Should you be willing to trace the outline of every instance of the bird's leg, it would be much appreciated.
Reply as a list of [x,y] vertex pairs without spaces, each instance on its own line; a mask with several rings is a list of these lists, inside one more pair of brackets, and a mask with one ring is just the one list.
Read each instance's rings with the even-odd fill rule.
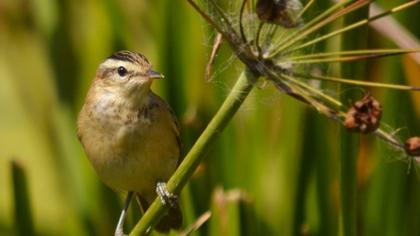
[[167,190],[166,183],[162,181],[158,181],[156,185],[156,192],[160,199],[163,205],[168,205],[171,207],[176,207],[176,206],[178,202],[178,198],[176,194],[171,193]]
[[133,192],[131,191],[129,191],[126,198],[124,205],[124,207],[122,211],[119,219],[118,222],[115,232],[115,236],[124,236],[123,227],[125,219],[127,215],[127,211],[131,201],[133,194]]

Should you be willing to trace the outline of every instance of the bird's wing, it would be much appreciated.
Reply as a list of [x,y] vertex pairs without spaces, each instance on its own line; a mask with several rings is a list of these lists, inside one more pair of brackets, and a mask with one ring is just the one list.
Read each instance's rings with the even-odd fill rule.
[[151,91],[151,96],[154,101],[159,103],[159,105],[162,105],[163,109],[170,115],[171,125],[171,130],[174,134],[176,138],[177,143],[178,143],[179,150],[178,167],[179,165],[183,159],[182,150],[182,146],[181,136],[180,131],[181,133],[181,127],[176,115],[172,108],[160,97],[152,92]]

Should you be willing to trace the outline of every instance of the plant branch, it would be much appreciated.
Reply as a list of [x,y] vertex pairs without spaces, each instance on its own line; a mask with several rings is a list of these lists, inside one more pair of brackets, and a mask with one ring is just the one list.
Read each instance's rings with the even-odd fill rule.
[[385,83],[379,82],[374,82],[358,80],[348,79],[337,77],[326,76],[318,75],[313,75],[309,74],[307,75],[296,73],[292,73],[296,76],[300,78],[312,79],[328,81],[344,84],[349,84],[367,87],[371,87],[388,88],[397,90],[416,91],[420,91],[420,87],[406,85],[392,84]]
[[[197,140],[167,184],[167,187],[169,191],[175,194],[179,194],[203,158],[210,144],[219,136],[245,99],[251,90],[258,77],[253,74],[250,70],[246,69],[241,75],[223,103],[215,115],[206,128]],[[162,205],[161,201],[157,198],[136,225],[130,234],[130,236],[139,235],[145,235],[159,220],[164,214],[167,209]]]
[[[391,16],[387,16],[377,21],[369,23],[371,27],[372,27],[381,34],[392,41],[401,48],[420,48],[420,41],[393,17]],[[370,7],[370,16],[376,15],[383,11],[377,4],[373,3]],[[408,55],[420,66],[420,53],[417,53]]]
[[380,55],[399,54],[406,54],[419,53],[420,51],[420,43],[419,45],[418,43],[417,48],[407,48],[407,47],[392,49],[369,49],[355,50],[343,51],[327,52],[321,53],[305,54],[296,56],[286,57],[280,60],[279,59],[279,63],[284,62],[293,62],[302,60],[313,59],[318,58],[316,59],[321,59],[330,57],[335,56],[355,56],[362,55],[367,56]]
[[299,64],[312,64],[331,63],[337,63],[350,62],[363,60],[368,59],[377,59],[385,57],[395,56],[403,54],[408,54],[404,52],[395,52],[393,53],[372,54],[358,55],[347,56],[333,57],[320,58],[306,59],[294,60],[290,60],[289,63],[294,65]]
[[342,33],[365,25],[379,19],[403,10],[407,8],[411,7],[420,2],[418,1],[411,1],[393,8],[389,10],[356,22],[351,24],[347,26],[331,32],[315,39],[287,50],[288,53],[294,51],[307,47],[327,39]]
[[303,27],[292,34],[279,44],[280,46],[270,55],[277,55],[301,40],[310,34],[317,31],[324,26],[334,21],[343,16],[359,9],[360,8],[365,6],[371,2],[371,0],[362,0],[353,2],[349,5],[338,11],[330,15],[331,12],[333,12],[343,6],[352,1],[347,1],[339,2],[311,21],[309,22]]

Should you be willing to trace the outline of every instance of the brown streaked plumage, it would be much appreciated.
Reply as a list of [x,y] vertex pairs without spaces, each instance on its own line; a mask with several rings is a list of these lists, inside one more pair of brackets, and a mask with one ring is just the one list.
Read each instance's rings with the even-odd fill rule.
[[[110,187],[117,190],[132,191],[138,195],[143,208],[147,208],[156,196],[155,188],[158,181],[167,181],[175,170],[180,160],[180,135],[177,120],[169,106],[158,96],[149,89],[154,78],[163,77],[158,73],[153,71],[149,62],[143,55],[127,51],[121,51],[115,53],[106,59],[99,67],[91,87],[88,92],[85,103],[79,115],[77,126],[77,134],[88,158],[102,181]],[[168,215],[158,224],[157,229],[166,233],[171,228],[177,228],[181,227],[182,217],[178,206],[169,210]]]

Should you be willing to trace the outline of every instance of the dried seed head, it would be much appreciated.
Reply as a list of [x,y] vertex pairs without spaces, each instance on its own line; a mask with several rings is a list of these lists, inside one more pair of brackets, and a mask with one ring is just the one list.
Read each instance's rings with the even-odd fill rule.
[[406,140],[404,147],[406,152],[406,153],[411,156],[420,156],[420,137],[412,137]]
[[257,15],[261,21],[274,24],[280,25],[286,28],[292,28],[298,26],[299,22],[296,16],[298,12],[301,8],[300,2],[296,0],[258,0],[256,7],[256,11]]
[[362,99],[355,102],[349,109],[346,114],[344,123],[345,127],[351,131],[364,133],[364,134],[372,132],[376,130],[379,126],[382,113],[382,109],[380,103],[374,98],[370,95],[365,95]]

